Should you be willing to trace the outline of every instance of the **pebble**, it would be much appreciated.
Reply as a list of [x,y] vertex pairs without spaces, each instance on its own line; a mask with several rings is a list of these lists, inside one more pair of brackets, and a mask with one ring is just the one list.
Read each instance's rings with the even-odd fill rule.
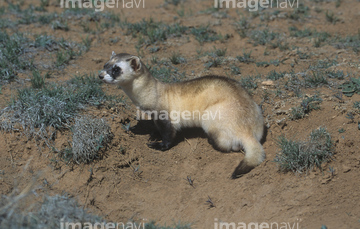
[[343,165],[343,173],[346,173],[352,170],[351,169],[349,166],[345,165]]

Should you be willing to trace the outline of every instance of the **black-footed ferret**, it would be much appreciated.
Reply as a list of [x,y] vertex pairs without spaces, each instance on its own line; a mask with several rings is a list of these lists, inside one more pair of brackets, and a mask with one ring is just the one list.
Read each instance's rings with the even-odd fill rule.
[[216,148],[222,151],[238,151],[243,147],[245,151],[245,157],[236,168],[232,175],[233,179],[245,174],[265,160],[265,153],[260,142],[263,134],[264,124],[261,110],[251,97],[241,86],[239,82],[225,77],[215,76],[207,76],[181,82],[168,84],[159,81],[151,75],[148,69],[137,56],[123,53],[117,55],[113,52],[111,58],[105,65],[98,77],[106,83],[118,84],[130,98],[134,104],[144,111],[150,112],[157,128],[161,134],[162,142],[154,142],[147,145],[152,148],[163,150],[171,148],[177,131],[184,127],[201,127],[213,142]]

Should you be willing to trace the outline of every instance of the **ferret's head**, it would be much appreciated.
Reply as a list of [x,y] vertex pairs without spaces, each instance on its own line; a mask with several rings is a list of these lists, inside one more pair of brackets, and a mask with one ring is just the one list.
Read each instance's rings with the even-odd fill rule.
[[104,65],[104,69],[100,72],[99,77],[102,80],[107,83],[117,84],[121,85],[125,85],[129,83],[139,76],[144,73],[144,68],[143,64],[139,58],[139,57],[135,56],[125,53],[115,54],[115,52],[112,52],[112,55],[109,61]]

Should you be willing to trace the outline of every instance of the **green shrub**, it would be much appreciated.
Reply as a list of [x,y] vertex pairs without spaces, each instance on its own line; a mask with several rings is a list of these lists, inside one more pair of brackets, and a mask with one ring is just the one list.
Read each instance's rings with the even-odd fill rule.
[[244,77],[240,79],[240,83],[242,86],[243,87],[249,90],[253,90],[257,88],[258,87],[256,82],[255,81],[256,76],[246,76],[248,77]]
[[338,43],[335,43],[335,47],[340,49],[347,48],[352,48],[353,51],[358,54],[360,51],[360,30],[357,31],[359,32],[355,35],[353,36],[347,36],[344,38],[339,38]]
[[253,51],[251,51],[247,53],[244,51],[243,52],[243,56],[239,56],[235,57],[241,62],[246,63],[251,63],[255,61],[255,60],[251,58],[251,52]]
[[215,56],[216,57],[210,57],[208,62],[206,64],[205,62],[205,67],[208,69],[212,67],[218,67],[223,63],[223,59],[219,57]]
[[56,130],[64,128],[69,124],[71,120],[75,118],[80,110],[84,109],[88,105],[99,105],[108,100],[115,99],[105,95],[101,88],[101,82],[95,75],[86,75],[82,76],[76,76],[64,85],[57,85],[51,84],[38,90],[31,88],[26,88],[18,90],[18,94],[7,107],[0,111],[0,129],[8,131],[17,130],[21,127],[29,136],[37,136],[44,140],[51,139],[52,134],[54,134]]
[[325,16],[327,21],[335,25],[335,24],[339,21],[341,20],[336,16],[335,17],[335,13],[331,11],[326,11]]
[[245,38],[247,36],[247,32],[250,27],[250,22],[248,21],[246,17],[242,17],[239,21],[235,23],[236,31],[239,33],[240,37]]
[[263,30],[256,30],[252,31],[251,36],[250,34],[251,39],[251,43],[252,42],[254,46],[261,45],[265,45],[270,42],[274,40],[274,39],[279,37],[279,34],[271,31],[267,28]]
[[191,224],[188,224],[178,223],[173,226],[160,226],[156,225],[155,221],[151,221],[153,222],[147,223],[145,225],[145,229],[191,229]]
[[305,81],[305,86],[310,87],[316,87],[329,84],[326,76],[324,72],[320,71],[313,71],[311,75],[307,75],[304,77]]
[[349,75],[345,75],[345,73],[341,70],[334,70],[330,71],[326,71],[327,77],[331,78],[332,79],[336,79],[341,80],[348,76]]
[[341,89],[342,89],[342,93],[346,96],[350,97],[354,95],[355,93],[360,94],[360,77],[358,78],[352,78],[338,87]]
[[166,83],[172,82],[176,82],[180,81],[185,78],[185,72],[179,72],[179,69],[175,67],[169,66],[154,66],[150,69],[150,73],[156,78],[163,82],[168,82]]
[[278,66],[280,65],[280,61],[278,60],[271,60],[269,61],[264,61],[256,62],[256,66],[259,67],[266,67],[270,65]]
[[353,103],[353,107],[356,109],[357,109],[358,112],[360,112],[360,101],[357,101]]
[[45,77],[43,76],[41,76],[40,72],[37,70],[33,70],[33,75],[31,79],[31,83],[32,87],[37,89],[42,88],[45,84]]
[[300,3],[298,7],[294,7],[293,11],[292,12],[289,17],[294,20],[297,20],[301,18],[301,16],[307,16],[310,10],[310,8],[309,7],[304,5],[303,3]]
[[195,38],[201,45],[206,42],[212,42],[220,39],[221,37],[220,35],[215,32],[215,31],[209,28],[209,26],[201,26],[197,28],[193,28],[189,31],[195,36]]
[[179,52],[173,52],[170,58],[171,63],[175,65],[183,63],[186,63],[186,59],[184,57],[183,58]]
[[274,70],[270,72],[266,77],[269,79],[273,80],[277,80],[283,78],[287,72],[276,72],[276,70]]
[[171,4],[176,6],[180,4],[181,3],[183,3],[187,1],[185,0],[165,0],[166,5],[167,4]]
[[217,57],[222,57],[226,55],[227,49],[228,48],[219,49],[221,48],[217,49],[214,47],[214,52],[213,50],[214,55],[219,56]]
[[178,37],[185,33],[188,29],[188,27],[179,25],[178,22],[172,25],[168,25],[160,22],[156,22],[151,18],[148,20],[143,19],[142,21],[135,23],[124,22],[120,25],[126,29],[126,34],[135,37],[139,37],[140,41],[138,45],[140,46],[144,45],[154,44],[161,41],[165,41],[169,37]]
[[322,99],[316,95],[312,96],[314,97],[309,97],[303,100],[300,105],[301,106],[297,107],[291,109],[290,118],[291,120],[295,120],[304,118],[306,114],[309,114],[312,110],[316,110],[320,109],[320,105],[319,105],[322,101]]
[[238,75],[241,74],[241,71],[239,67],[234,65],[231,65],[230,67],[232,74]]
[[25,53],[26,46],[29,45],[29,39],[23,36],[23,34],[17,33],[10,35],[7,34],[6,31],[0,31],[0,82],[7,82],[12,80],[16,78],[17,71],[29,68],[32,66],[32,61],[24,60],[20,57]]
[[279,139],[277,143],[280,149],[280,151],[276,156],[274,161],[276,162],[280,170],[285,172],[287,171],[291,171],[295,173],[302,173],[307,172],[316,167],[321,168],[322,164],[327,162],[332,159],[334,146],[331,137],[330,133],[327,132],[326,128],[321,127],[313,131],[312,131],[307,141],[301,141],[289,140],[283,136],[279,137]]

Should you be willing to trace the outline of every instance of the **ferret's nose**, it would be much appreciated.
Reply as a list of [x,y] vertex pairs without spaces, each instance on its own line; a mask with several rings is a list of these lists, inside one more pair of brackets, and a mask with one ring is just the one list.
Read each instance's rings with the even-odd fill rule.
[[104,75],[105,75],[103,71],[102,70],[99,74],[99,77],[102,81],[104,79]]

